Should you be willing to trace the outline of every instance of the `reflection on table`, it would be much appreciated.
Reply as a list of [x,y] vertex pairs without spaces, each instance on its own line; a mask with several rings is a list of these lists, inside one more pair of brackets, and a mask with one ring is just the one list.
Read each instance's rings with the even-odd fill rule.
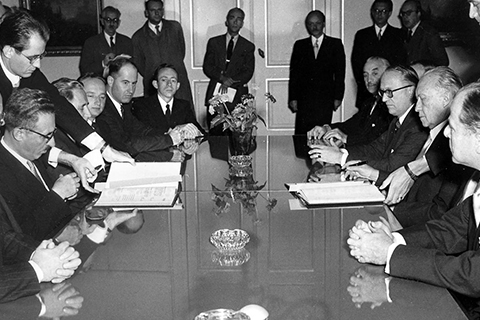
[[[293,198],[287,191],[283,183],[305,181],[310,171],[303,160],[295,156],[292,137],[257,137],[257,149],[253,154],[253,179],[265,187],[255,191],[255,220],[241,202],[230,201],[230,211],[218,214],[212,184],[222,191],[229,176],[229,162],[211,156],[209,144],[203,143],[187,164],[181,197],[184,204],[184,210],[158,210],[145,212],[146,223],[139,233],[129,236],[114,231],[112,239],[97,251],[92,269],[69,280],[84,299],[83,306],[73,319],[193,319],[202,312],[219,308],[236,310],[253,303],[269,311],[269,319],[465,319],[463,313],[447,290],[412,281],[391,278],[389,284],[392,303],[385,301],[385,275],[382,268],[361,265],[349,255],[346,240],[348,230],[357,219],[373,219],[384,212],[382,207],[291,210],[290,203]],[[222,256],[209,240],[213,232],[223,228],[244,230],[251,236],[244,251]],[[2,320],[14,308],[0,304],[0,313]],[[270,205],[273,198],[276,206]]]

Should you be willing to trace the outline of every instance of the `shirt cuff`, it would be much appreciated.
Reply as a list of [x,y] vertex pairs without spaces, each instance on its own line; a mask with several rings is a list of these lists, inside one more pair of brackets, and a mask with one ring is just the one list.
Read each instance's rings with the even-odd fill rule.
[[28,263],[31,265],[35,272],[39,283],[41,283],[43,281],[44,275],[43,271],[41,269],[33,260],[29,260]]
[[46,306],[41,297],[40,294],[36,294],[36,296],[38,299],[41,305],[41,309],[39,314],[38,317],[42,317],[44,314],[45,316],[45,314],[47,310],[46,311]]
[[90,240],[98,244],[103,242],[108,234],[108,229],[106,226],[104,227],[97,225],[93,232],[89,233],[87,236]]
[[342,152],[342,157],[340,163],[341,166],[343,167],[345,164],[349,155],[349,154],[347,150],[342,148],[342,149],[339,150]]
[[48,164],[54,168],[56,168],[58,164],[58,157],[62,150],[56,147],[54,147],[50,149],[48,159]]
[[405,239],[403,237],[400,233],[394,232],[392,234],[394,238],[394,242],[389,246],[387,253],[387,259],[385,269],[385,273],[390,274],[390,262],[391,256],[392,256],[395,249],[400,245],[406,245]]
[[81,141],[81,145],[82,144],[87,147],[91,150],[93,150],[97,147],[99,146],[103,146],[104,143],[101,142],[105,142],[104,140],[98,133],[94,132],[93,132]]

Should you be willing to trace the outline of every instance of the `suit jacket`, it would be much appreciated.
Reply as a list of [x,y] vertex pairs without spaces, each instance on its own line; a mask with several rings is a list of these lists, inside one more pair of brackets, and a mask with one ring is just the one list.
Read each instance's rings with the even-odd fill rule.
[[165,134],[170,129],[182,124],[193,123],[199,130],[203,131],[203,130],[197,121],[188,101],[175,98],[171,110],[170,121],[168,121],[161,107],[158,96],[150,96],[137,100],[133,103],[132,112],[134,116],[146,125],[156,129]]
[[[76,109],[63,97],[59,94],[57,89],[50,83],[42,72],[37,68],[30,77],[21,79],[20,84],[20,88],[26,88],[39,89],[47,92],[49,95],[55,107],[55,116],[56,126],[62,129],[73,137],[75,141],[80,142],[85,138],[95,132],[80,115]],[[0,92],[2,95],[3,103],[4,107],[13,90],[12,84],[11,83],[6,76],[2,68],[0,66]]]
[[413,279],[439,286],[470,296],[480,297],[480,259],[479,242],[480,228],[476,227],[472,200],[471,196],[459,205],[450,210],[439,219],[430,221],[424,224],[414,226],[400,231],[406,241],[406,246],[400,245],[394,251],[390,260],[390,274],[394,276]]
[[133,48],[131,39],[125,35],[117,33],[116,36],[116,42],[113,51],[106,39],[103,31],[101,33],[91,37],[86,40],[83,46],[80,62],[80,71],[82,75],[88,72],[92,72],[101,76],[103,73],[103,67],[102,62],[107,54],[112,53],[116,55],[125,54],[133,56]]
[[144,124],[134,117],[131,110],[131,104],[124,104],[125,113],[124,118],[121,117],[109,96],[107,96],[104,111],[96,118],[96,124],[106,141],[120,150],[127,152],[134,157],[138,156],[141,152],[148,152],[162,150],[171,147],[173,142],[170,136],[163,133]]
[[[337,128],[348,135],[347,142],[348,145],[363,144],[367,144],[373,141],[380,136],[388,129],[389,125],[393,118],[389,113],[384,103],[376,97],[371,96],[368,100],[364,102],[362,108],[360,108],[358,112],[349,119],[343,122],[335,123],[330,126],[333,128]],[[376,105],[372,113],[371,110],[376,102]]]
[[376,56],[387,59],[391,65],[400,64],[405,64],[407,61],[407,55],[403,40],[403,34],[401,30],[392,26],[387,24],[380,41],[378,38],[374,25],[357,31],[355,35],[351,58],[353,73],[359,89],[365,89],[363,77],[363,68],[365,63],[369,57]]
[[428,136],[427,130],[423,127],[417,114],[412,107],[399,129],[395,132],[397,117],[394,118],[390,124],[389,129],[378,138],[369,144],[348,146],[347,149],[349,154],[347,160],[366,160],[371,167],[379,170],[379,177],[375,184],[379,185],[384,181],[391,172],[398,168],[415,159],[423,146]]
[[443,136],[443,128],[433,141],[425,155],[430,171],[423,174],[415,182],[405,198],[402,202],[395,206],[394,213],[396,217],[403,227],[424,223],[430,220],[439,218],[449,209],[455,206],[458,202],[457,192],[462,193],[465,185],[473,172],[473,169],[452,163],[452,156],[449,144],[449,139]]
[[290,65],[289,96],[288,101],[296,100],[298,104],[298,109],[296,117],[295,134],[304,134],[316,125],[326,124],[330,124],[334,107],[334,100],[342,100],[344,95],[345,85],[345,55],[343,45],[340,39],[330,37],[325,35],[316,59],[310,37],[296,41],[293,48]]
[[[448,66],[449,62],[449,59],[437,30],[425,22],[421,21],[409,42],[405,41],[408,55],[408,63],[410,64],[416,61],[423,60],[430,61],[438,66]],[[404,29],[404,37],[407,37],[408,30]]]
[[73,215],[68,206],[61,197],[51,190],[53,183],[46,171],[44,160],[46,155],[34,162],[50,191],[47,190],[42,183],[37,180],[30,171],[26,168],[11,154],[0,144],[0,175],[3,177],[0,180],[0,194],[4,197],[14,216],[23,231],[23,233],[39,241],[53,237],[70,221]]
[[235,46],[227,69],[225,71],[227,50],[226,45],[226,34],[209,38],[203,64],[203,70],[205,74],[210,80],[207,89],[205,101],[205,105],[208,106],[208,101],[216,94],[214,90],[217,83],[221,83],[220,78],[222,74],[235,80],[240,81],[231,86],[237,90],[233,103],[236,105],[240,101],[241,96],[248,93],[248,87],[245,86],[251,79],[253,75],[255,66],[254,52],[255,48],[254,44],[243,37],[239,35]]

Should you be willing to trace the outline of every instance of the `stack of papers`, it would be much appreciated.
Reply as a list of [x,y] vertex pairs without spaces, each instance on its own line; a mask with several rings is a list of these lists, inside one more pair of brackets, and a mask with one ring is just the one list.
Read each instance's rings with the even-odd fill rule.
[[180,174],[181,162],[140,162],[133,166],[127,163],[113,163],[109,172],[107,181],[104,185],[97,184],[95,188],[103,191],[95,206],[119,207],[133,207],[146,209],[151,208],[168,207],[172,207],[176,204],[181,186],[182,177]]
[[341,182],[319,183],[304,183],[288,184],[286,185],[289,191],[296,197],[301,200],[304,205],[309,206],[349,206],[363,204],[381,204],[385,199],[385,197],[376,186],[368,182],[362,181],[345,181]]

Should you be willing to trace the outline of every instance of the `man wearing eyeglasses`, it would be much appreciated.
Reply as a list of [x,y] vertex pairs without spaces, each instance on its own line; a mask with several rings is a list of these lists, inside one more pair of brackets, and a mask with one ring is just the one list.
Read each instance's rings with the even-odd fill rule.
[[119,10],[111,6],[107,6],[102,11],[100,17],[100,23],[103,29],[103,32],[97,35],[91,37],[86,40],[82,49],[82,53],[80,61],[80,71],[82,75],[91,72],[101,76],[105,67],[110,59],[119,54],[125,54],[133,56],[133,51],[132,42],[130,38],[122,34],[116,32],[116,31],[120,25],[120,18],[121,14]]
[[[415,159],[427,138],[427,133],[414,109],[415,99],[415,88],[418,82],[417,75],[413,69],[401,66],[394,66],[387,69],[381,79],[379,94],[386,105],[390,114],[395,117],[390,124],[388,130],[370,144],[349,146],[345,149],[340,149],[335,146],[316,146],[309,152],[313,160],[339,164],[346,168],[348,173],[354,177],[360,177],[368,179],[379,185],[386,179],[389,173]],[[361,161],[367,161],[367,164],[349,167]]]
[[438,66],[448,66],[449,62],[449,59],[437,30],[425,22],[421,20],[422,16],[422,10],[420,2],[416,0],[406,0],[402,6],[399,15],[405,31],[404,37],[408,56],[408,63],[411,64],[417,61],[429,61]]
[[361,107],[363,101],[369,98],[370,96],[363,83],[363,68],[368,58],[374,56],[385,58],[393,65],[406,63],[407,59],[407,54],[403,42],[402,31],[388,24],[388,21],[391,16],[393,9],[393,2],[390,0],[375,0],[371,6],[370,13],[373,22],[372,26],[359,30],[355,35],[351,59],[352,67],[357,86],[357,97],[356,104],[357,108]]

